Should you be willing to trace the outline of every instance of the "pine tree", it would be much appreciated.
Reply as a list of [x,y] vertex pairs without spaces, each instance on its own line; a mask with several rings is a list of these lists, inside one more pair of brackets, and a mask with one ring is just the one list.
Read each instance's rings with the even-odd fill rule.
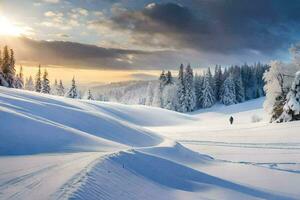
[[5,76],[3,72],[3,63],[1,49],[0,51],[0,86],[3,86],[8,87],[8,84],[5,78]]
[[202,107],[201,103],[202,97],[202,93],[203,81],[203,77],[198,75],[195,75],[195,81],[194,79],[195,85],[195,90],[196,100],[196,104],[197,108],[201,108]]
[[181,112],[185,112],[187,111],[186,102],[185,96],[186,92],[184,77],[184,68],[183,64],[181,64],[179,69],[177,85],[177,96],[178,102],[177,111]]
[[222,86],[222,91],[221,102],[225,105],[231,105],[236,103],[236,99],[235,86],[234,80],[232,76],[233,75],[229,75],[229,76],[224,82]]
[[245,101],[245,92],[242,81],[242,80],[240,76],[238,77],[234,80],[235,84],[236,100],[236,102],[240,103]]
[[92,94],[90,89],[89,88],[86,98],[88,100],[94,100],[94,98]]
[[25,90],[34,91],[35,89],[33,81],[31,74],[30,77],[26,79],[25,86]]
[[208,108],[214,105],[215,103],[215,94],[211,85],[210,81],[210,77],[209,73],[206,73],[206,75],[204,77],[202,91],[202,95],[200,100],[201,104],[201,107],[206,108]]
[[189,65],[186,67],[184,79],[185,87],[185,99],[186,111],[189,112],[193,111],[195,109],[196,105],[196,99],[194,83],[193,71],[190,65]]
[[15,79],[15,84],[14,82],[15,88],[23,89],[24,87],[24,82],[23,69],[21,64],[20,69],[20,70]]
[[42,84],[40,85],[42,85],[42,89],[41,92],[46,94],[50,94],[51,90],[50,86],[50,82],[48,78],[48,73],[46,69],[45,70],[43,76]]
[[41,67],[39,64],[37,75],[36,73],[35,86],[35,91],[37,92],[41,92],[42,91],[42,87],[41,74]]
[[10,50],[10,54],[7,46],[5,46],[4,49],[4,56],[2,62],[2,71],[4,74],[5,79],[8,84],[8,87],[16,87],[14,86],[15,80],[15,62],[14,53],[12,49]]
[[222,83],[222,71],[221,66],[216,65],[215,70],[214,78],[215,88],[215,94],[217,102],[219,99],[220,101],[220,92],[223,81]]
[[157,97],[157,101],[159,101],[155,103],[160,107],[163,108],[164,103],[163,100],[163,96],[162,98],[164,87],[165,87],[167,83],[167,79],[164,71],[163,70],[159,78],[159,84],[158,88],[159,87],[157,91],[158,92]]
[[276,61],[272,61],[271,64],[270,68],[265,72],[263,78],[265,82],[264,89],[266,93],[266,98],[264,104],[264,108],[271,116],[270,122],[272,122],[278,119],[283,112],[283,108],[286,101],[286,97],[289,90],[291,86],[291,84],[293,80],[290,76],[285,76],[287,75],[296,73],[297,69],[298,71],[300,67],[295,65],[293,68],[291,65],[287,65],[281,62]]
[[151,82],[148,83],[147,92],[145,105],[152,106],[153,104],[154,96],[154,92],[153,83]]
[[177,99],[177,88],[175,84],[169,84],[165,86],[163,93],[164,104],[164,108],[170,110],[177,110],[177,104],[178,106]]
[[71,87],[68,92],[67,92],[65,96],[69,98],[71,98],[75,99],[79,98],[79,94],[78,93],[76,84],[75,79],[73,76]]
[[6,80],[5,77],[4,73],[1,71],[0,72],[0,86],[9,87],[9,85]]
[[210,85],[213,90],[214,92],[215,90],[215,83],[212,75],[211,70],[212,69],[208,68],[206,73],[208,77]]
[[235,85],[236,101],[236,103],[240,103],[245,101],[245,91],[242,80],[241,72],[241,68],[239,66],[235,66],[231,68],[231,73],[233,77]]
[[60,96],[64,96],[65,94],[65,89],[63,85],[62,80],[60,80],[59,84],[57,88],[58,88],[57,91],[57,95]]
[[252,99],[257,97],[256,91],[257,85],[255,74],[255,72],[254,67],[249,66],[248,64],[244,64],[241,69],[241,71],[242,79],[245,91],[245,99],[248,100]]
[[172,75],[170,71],[169,71],[165,74],[166,80],[166,81],[165,85],[173,84],[173,79]]
[[284,122],[291,121],[300,120],[300,72],[299,70],[296,74],[295,79],[289,92],[287,95],[286,99],[287,99],[283,108],[283,112],[277,121],[278,122]]
[[58,83],[56,78],[54,81],[54,83],[51,88],[51,94],[54,95],[58,95]]
[[21,64],[19,74],[19,78],[22,84],[22,89],[24,86],[24,81],[23,68]]

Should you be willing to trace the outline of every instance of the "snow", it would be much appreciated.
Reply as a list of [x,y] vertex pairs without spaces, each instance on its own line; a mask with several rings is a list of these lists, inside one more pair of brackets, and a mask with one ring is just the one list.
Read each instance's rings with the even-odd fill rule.
[[[0,199],[195,199],[297,199],[300,195],[299,187],[300,181],[300,150],[299,135],[300,123],[296,122],[277,124],[270,124],[262,108],[263,98],[230,106],[218,105],[188,114],[182,114],[158,108],[143,106],[131,106],[114,103],[70,99],[32,92],[0,87]],[[230,126],[228,118],[234,116],[234,124]],[[259,122],[252,123],[253,116],[261,118]]]

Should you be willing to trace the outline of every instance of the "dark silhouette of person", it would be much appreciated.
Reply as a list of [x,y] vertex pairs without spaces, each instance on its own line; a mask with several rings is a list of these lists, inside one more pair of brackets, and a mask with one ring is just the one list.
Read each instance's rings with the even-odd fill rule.
[[230,124],[233,124],[234,118],[232,116],[229,118]]

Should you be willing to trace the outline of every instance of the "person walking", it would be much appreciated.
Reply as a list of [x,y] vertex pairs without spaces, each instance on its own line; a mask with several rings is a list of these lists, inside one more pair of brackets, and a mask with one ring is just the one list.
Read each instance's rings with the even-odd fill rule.
[[229,119],[231,126],[233,124],[234,118],[231,116]]

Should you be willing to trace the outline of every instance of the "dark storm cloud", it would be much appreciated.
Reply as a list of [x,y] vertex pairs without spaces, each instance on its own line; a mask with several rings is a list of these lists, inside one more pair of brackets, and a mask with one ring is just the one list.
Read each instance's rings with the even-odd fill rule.
[[72,42],[58,41],[38,41],[23,37],[22,38],[8,37],[3,37],[0,43],[1,46],[6,45],[10,46],[15,50],[17,59],[19,61],[31,63],[37,63],[49,65],[57,65],[69,67],[80,68],[112,69],[130,69],[134,66],[131,60],[130,60],[132,56],[151,54],[149,53],[141,51],[129,50],[116,49],[110,48],[104,48],[93,45],[84,44]]
[[17,61],[17,63],[31,65],[36,65],[40,64],[50,66],[59,66],[73,68],[100,69],[123,70],[139,69],[142,70],[165,69],[177,69],[180,63],[189,63],[196,67],[206,67],[212,63],[232,64],[232,59],[237,63],[249,62],[252,57],[257,55],[253,54],[237,57],[234,55],[227,55],[225,56],[207,53],[200,53],[194,50],[179,51],[163,50],[150,51],[132,50],[109,48],[105,48],[93,45],[72,42],[58,41],[40,41],[22,37],[23,38],[9,37],[1,37],[0,46],[6,45],[14,49]]
[[59,66],[73,68],[100,69],[121,70],[143,69],[148,70],[165,68],[166,69],[177,68],[181,62],[186,60],[179,57],[175,51],[151,51],[131,50],[99,47],[99,46],[72,42],[60,41],[40,41],[31,39],[24,37],[19,38],[17,37],[2,37],[0,43],[0,47],[6,45],[14,49],[17,61],[19,64],[36,65],[41,64],[51,66]]
[[287,1],[277,0],[213,0],[209,1],[205,0],[184,0],[179,3],[152,3],[139,10],[127,10],[116,14],[109,19],[98,21],[99,26],[108,26],[114,29],[131,31],[132,35],[132,39],[134,43],[142,45],[167,47],[178,48],[190,48],[198,50],[216,52],[224,54],[233,53],[239,54],[254,50],[269,55],[278,49],[287,48],[292,43],[298,40],[300,28],[299,22],[300,18],[300,1],[294,0]]

